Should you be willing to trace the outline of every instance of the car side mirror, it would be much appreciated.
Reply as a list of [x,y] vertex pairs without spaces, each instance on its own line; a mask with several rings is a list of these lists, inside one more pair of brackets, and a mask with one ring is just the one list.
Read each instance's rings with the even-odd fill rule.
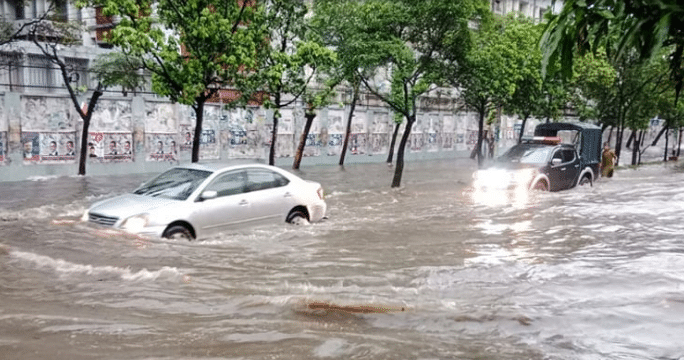
[[213,199],[218,197],[218,195],[217,191],[209,190],[202,192],[202,194],[200,196],[200,200],[203,201]]
[[553,158],[551,162],[552,166],[556,166],[562,163],[562,159],[557,158]]

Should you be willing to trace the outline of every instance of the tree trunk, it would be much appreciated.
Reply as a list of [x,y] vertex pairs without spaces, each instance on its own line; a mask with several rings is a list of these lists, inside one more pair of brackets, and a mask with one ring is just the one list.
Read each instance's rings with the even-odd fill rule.
[[[629,139],[633,141],[632,156],[632,160],[631,164],[635,166],[636,165],[638,164],[638,157],[640,144],[640,140],[638,136],[636,136],[636,130],[633,130],[631,135]],[[629,140],[628,143],[629,145]]]
[[618,166],[621,154],[622,141],[624,130],[624,129],[623,125],[619,125],[616,132],[616,138],[615,153],[617,158],[616,159],[615,164],[616,168]]
[[273,127],[271,137],[271,141],[269,155],[269,165],[273,166],[275,163],[275,153],[277,136],[278,122],[280,116],[279,112],[275,112],[273,116]]
[[199,161],[200,142],[202,130],[203,117],[203,113],[204,105],[206,100],[198,99],[196,102],[195,112],[196,114],[196,120],[195,129],[192,148],[192,157],[191,162],[195,163]]
[[664,132],[668,129],[668,126],[664,126],[653,141],[651,146],[655,146]]
[[[639,144],[640,145],[644,143],[645,134],[646,132],[645,130],[641,130],[638,138],[639,140]],[[640,146],[639,147],[638,158],[637,166],[638,165],[642,164],[641,163],[642,152]]]
[[612,136],[614,127],[612,126],[611,125],[609,132],[608,137],[606,141],[609,145],[612,139]]
[[313,122],[316,116],[316,113],[306,113],[305,115],[306,121],[303,133],[301,135],[300,140],[295,156],[293,167],[295,170],[299,169],[303,155],[303,153],[310,130]]
[[631,147],[632,142],[635,138],[636,130],[632,130],[632,131],[629,138],[628,139],[626,146],[627,149],[630,149]]
[[521,126],[518,142],[519,145],[522,141],[523,136],[525,129],[526,123],[529,117],[529,115],[526,115],[523,119]]
[[342,149],[340,156],[339,165],[342,166],[344,165],[345,156],[347,151],[349,138],[350,138],[353,114],[355,110],[356,103],[358,99],[359,93],[359,87],[357,84],[354,88],[354,91],[351,104],[350,105],[350,110],[347,121],[346,127],[345,136]]
[[395,126],[388,151],[388,157],[386,162],[391,165],[393,160],[394,149],[396,142],[396,140],[401,123],[399,123],[395,122]]
[[478,163],[478,167],[481,168],[484,160],[482,155],[482,151],[481,146],[482,148],[484,129],[483,130],[484,125],[485,113],[484,110],[479,112],[478,129],[478,138],[475,149]]
[[86,175],[86,162],[88,155],[88,148],[89,130],[90,122],[92,115],[94,109],[99,99],[103,94],[98,84],[98,87],[92,95],[89,101],[87,112],[83,118],[83,127],[81,135],[81,139],[79,159],[78,175]]
[[678,146],[676,154],[677,158],[680,154],[681,145],[682,141],[682,133],[683,129],[681,127],[679,130],[678,136],[679,134],[678,141]]
[[669,132],[668,127],[666,127],[665,136],[665,141],[664,156],[664,160],[662,161],[667,162],[668,160],[668,152],[669,138],[668,134]]
[[[397,153],[397,161],[394,175],[391,187],[393,188],[400,187],[402,177],[404,162],[404,158],[405,148],[411,131],[412,125],[415,121],[415,114],[407,118],[407,123],[402,137],[399,146]],[[397,124],[398,129],[399,124]]]

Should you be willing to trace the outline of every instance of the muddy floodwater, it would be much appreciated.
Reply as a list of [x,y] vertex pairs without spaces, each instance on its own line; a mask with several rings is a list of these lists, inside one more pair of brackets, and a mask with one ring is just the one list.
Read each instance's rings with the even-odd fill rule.
[[139,238],[87,225],[76,221],[91,202],[133,190],[146,176],[44,178],[18,183],[0,183],[0,359],[598,359],[684,359],[684,174],[676,163],[618,170],[614,178],[597,181],[594,186],[553,193],[532,193],[524,199],[474,193],[469,186],[474,164],[468,160],[407,163],[401,189],[389,189],[393,170],[384,164],[304,167],[300,176],[323,183],[329,210],[326,221],[303,227],[280,224],[189,242]]

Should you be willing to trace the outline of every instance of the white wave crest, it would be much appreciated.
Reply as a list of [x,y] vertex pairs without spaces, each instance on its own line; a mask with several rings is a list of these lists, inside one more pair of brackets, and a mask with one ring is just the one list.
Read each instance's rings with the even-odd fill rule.
[[158,270],[151,271],[144,268],[135,272],[129,268],[124,268],[113,266],[96,266],[73,263],[62,259],[56,259],[46,256],[28,252],[16,251],[11,251],[10,256],[20,260],[32,263],[36,265],[38,269],[51,269],[62,275],[82,275],[98,277],[108,276],[107,277],[115,276],[125,281],[141,281],[162,279],[173,280],[185,278],[178,268],[165,266]]

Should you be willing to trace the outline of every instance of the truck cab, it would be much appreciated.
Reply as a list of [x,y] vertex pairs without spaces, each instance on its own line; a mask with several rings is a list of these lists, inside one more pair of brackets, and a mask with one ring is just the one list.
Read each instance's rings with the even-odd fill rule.
[[572,183],[571,187],[577,185],[592,184],[599,175],[601,155],[602,131],[600,127],[592,124],[584,123],[546,123],[535,126],[534,137],[555,137],[560,138],[562,143],[574,146],[577,151],[579,162],[578,175]]

